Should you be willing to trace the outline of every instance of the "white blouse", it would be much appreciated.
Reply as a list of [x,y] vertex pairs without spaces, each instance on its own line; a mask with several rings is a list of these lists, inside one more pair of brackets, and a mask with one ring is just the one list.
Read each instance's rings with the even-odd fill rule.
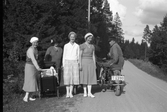
[[62,63],[64,68],[65,59],[66,60],[75,60],[79,61],[79,53],[80,49],[79,51],[79,45],[75,43],[73,44],[71,44],[70,42],[64,45],[63,56],[63,62]]

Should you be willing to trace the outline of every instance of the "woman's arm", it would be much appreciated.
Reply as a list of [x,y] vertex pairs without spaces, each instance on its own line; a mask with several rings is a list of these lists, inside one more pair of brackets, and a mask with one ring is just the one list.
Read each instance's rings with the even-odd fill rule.
[[50,52],[50,47],[49,47],[46,52],[45,55],[44,60],[45,62],[47,54],[50,54],[51,50]]
[[29,57],[30,58],[31,58],[33,65],[37,68],[35,69],[40,70],[40,68],[37,62],[37,61],[34,56],[34,50],[31,48],[29,48],[27,52]]
[[63,54],[62,65],[64,68],[66,54],[66,45],[64,45]]
[[80,49],[79,54],[79,59],[80,71],[82,67],[81,68],[82,64],[82,58],[84,47],[82,43],[80,46],[79,44],[79,51]]
[[62,48],[60,48],[60,56],[62,59],[63,52]]
[[93,45],[92,44],[93,48],[93,59],[95,67],[96,67],[96,63],[95,54],[95,49]]
[[46,52],[45,55],[45,57],[48,53],[49,55],[51,51],[50,48],[50,47],[49,47]]
[[83,50],[80,49],[79,56],[79,65],[81,71],[82,69],[82,56]]
[[95,51],[93,51],[93,59],[95,67],[96,67],[96,62],[95,55]]
[[80,65],[80,49],[79,44],[77,50],[77,55],[78,59],[77,60]]

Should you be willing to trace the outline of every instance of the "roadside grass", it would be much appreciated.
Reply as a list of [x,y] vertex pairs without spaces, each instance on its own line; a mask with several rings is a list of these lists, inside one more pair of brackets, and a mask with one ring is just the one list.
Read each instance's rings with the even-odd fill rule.
[[167,73],[163,72],[158,66],[154,65],[150,62],[146,62],[142,60],[134,59],[129,59],[130,62],[140,69],[153,76],[162,80],[163,80],[167,82]]
[[[83,100],[83,88],[81,87],[78,88],[76,93],[73,98],[66,98],[65,91],[66,91],[65,86],[61,86],[59,90],[60,96],[58,97],[55,95],[46,95],[44,96],[40,99],[38,98],[38,94],[36,93],[33,95],[37,97],[36,100],[37,101],[31,101],[27,102],[27,103],[23,101],[23,98],[25,94],[17,94],[19,95],[14,94],[12,95],[13,97],[7,104],[3,105],[3,112],[79,112],[80,108],[80,104],[82,104]],[[102,89],[103,88],[98,85],[93,85],[92,92],[93,94],[99,92],[101,92]]]
[[[11,96],[15,97],[11,99],[7,104],[3,105],[3,112],[72,112],[77,112],[79,111],[75,108],[76,102],[78,103],[83,100],[81,100],[81,94],[76,94],[75,97],[71,98],[66,98],[65,95],[65,89],[66,88],[62,87],[60,89],[60,96],[58,97],[55,95],[51,95],[43,96],[40,100],[37,96],[36,101],[31,101],[27,102],[27,103],[23,101],[24,94],[14,94]],[[35,94],[36,97],[37,94]]]
[[74,107],[75,103],[78,99],[79,95],[77,95],[73,98],[65,98],[64,96],[60,98],[56,97],[47,97],[40,99],[35,100],[37,101],[32,101],[27,103],[23,102],[22,97],[23,99],[23,94],[21,98],[20,96],[18,99],[13,100],[7,105],[3,108],[3,112],[71,112],[69,111],[77,112],[77,111]]

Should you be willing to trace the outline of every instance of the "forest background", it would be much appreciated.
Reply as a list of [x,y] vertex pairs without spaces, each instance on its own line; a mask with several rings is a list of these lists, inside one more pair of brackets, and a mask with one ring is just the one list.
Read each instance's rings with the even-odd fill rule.
[[110,9],[109,4],[107,0],[91,0],[90,15],[90,30],[88,30],[88,0],[3,0],[3,100],[4,98],[3,104],[7,103],[13,93],[20,94],[23,92],[22,90],[24,75],[24,68],[26,56],[26,51],[30,45],[29,41],[32,36],[35,36],[39,38],[39,44],[38,48],[39,52],[39,58],[38,62],[42,67],[42,63],[46,50],[50,45],[50,41],[55,38],[59,40],[60,44],[59,46],[63,48],[64,44],[68,43],[68,35],[71,30],[77,33],[77,38],[76,42],[81,45],[84,41],[84,36],[87,32],[91,32],[94,36],[93,43],[95,47],[95,53],[98,58],[103,58],[107,56],[109,49],[108,39],[111,38],[116,37],[118,43],[121,47],[123,51],[124,57],[127,59],[138,59],[148,61],[157,66],[167,75],[167,13],[164,17],[162,21],[158,27],[156,24],[152,31],[150,30],[148,24],[143,31],[143,39],[141,43],[135,42],[135,36],[131,41],[127,40],[124,40],[124,35],[122,27],[121,29],[122,23],[117,12],[114,16]]

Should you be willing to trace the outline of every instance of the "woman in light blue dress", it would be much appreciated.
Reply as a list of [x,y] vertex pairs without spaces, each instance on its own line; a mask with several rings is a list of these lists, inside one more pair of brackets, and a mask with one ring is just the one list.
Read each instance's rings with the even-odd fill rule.
[[[95,52],[95,48],[91,43],[91,42],[93,38],[93,34],[89,33],[87,33],[84,38],[85,38],[85,43],[81,44],[80,47],[80,84],[83,84],[84,94],[83,96],[85,97],[87,96],[93,98],[95,97],[92,93],[91,91],[92,85],[97,84],[96,69]],[[88,88],[88,93],[87,91]]]
[[30,42],[32,45],[33,46],[29,47],[26,53],[26,61],[25,68],[24,73],[25,71],[24,82],[23,89],[26,93],[24,99],[23,97],[23,101],[28,102],[28,100],[33,101],[36,99],[34,98],[29,97],[29,93],[38,91],[37,81],[36,79],[37,71],[46,71],[42,69],[41,69],[38,64],[36,60],[38,56],[38,52],[36,48],[38,44],[38,38],[36,37],[32,37],[30,41]]

